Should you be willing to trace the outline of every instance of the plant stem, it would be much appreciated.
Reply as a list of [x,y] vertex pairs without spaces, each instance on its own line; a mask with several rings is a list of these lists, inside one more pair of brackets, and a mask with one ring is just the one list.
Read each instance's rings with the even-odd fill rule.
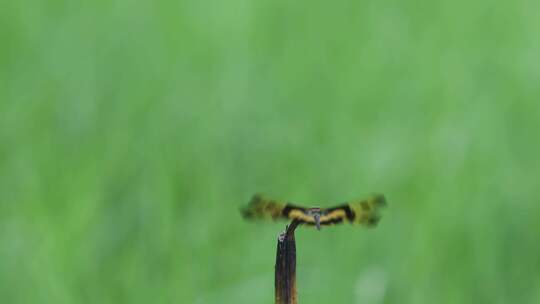
[[287,226],[286,230],[279,235],[278,239],[275,269],[275,304],[297,304],[296,283],[296,249],[294,232],[300,223],[296,220],[293,220],[290,225]]

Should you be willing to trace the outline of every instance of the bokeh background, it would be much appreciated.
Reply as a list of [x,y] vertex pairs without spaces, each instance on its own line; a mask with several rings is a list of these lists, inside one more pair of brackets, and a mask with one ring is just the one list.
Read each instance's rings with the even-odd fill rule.
[[326,206],[382,191],[390,205],[377,229],[341,226],[319,232],[308,229],[297,230],[299,303],[540,303],[540,84],[540,1],[285,1],[281,0],[183,1],[2,1],[0,12],[0,298],[2,303],[272,303],[276,238],[286,223],[246,223],[237,211],[256,192],[291,201]]

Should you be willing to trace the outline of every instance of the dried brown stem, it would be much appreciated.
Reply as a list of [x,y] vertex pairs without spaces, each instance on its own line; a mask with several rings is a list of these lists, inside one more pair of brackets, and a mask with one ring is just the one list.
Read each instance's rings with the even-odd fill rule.
[[297,304],[296,281],[296,249],[294,232],[300,223],[299,221],[293,220],[290,225],[287,226],[286,231],[281,233],[278,238],[275,271],[275,304]]

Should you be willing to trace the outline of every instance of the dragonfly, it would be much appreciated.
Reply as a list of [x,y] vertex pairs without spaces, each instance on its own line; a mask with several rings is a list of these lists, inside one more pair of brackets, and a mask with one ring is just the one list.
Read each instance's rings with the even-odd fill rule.
[[305,207],[289,202],[282,202],[267,198],[260,194],[254,194],[248,205],[241,209],[242,216],[246,219],[269,219],[273,220],[286,219],[296,221],[301,224],[313,226],[320,230],[322,226],[326,226],[348,222],[352,224],[359,224],[363,226],[370,227],[376,226],[381,218],[381,210],[387,205],[385,196],[381,194],[375,194],[363,200],[349,201],[333,207],[328,208],[314,207]]

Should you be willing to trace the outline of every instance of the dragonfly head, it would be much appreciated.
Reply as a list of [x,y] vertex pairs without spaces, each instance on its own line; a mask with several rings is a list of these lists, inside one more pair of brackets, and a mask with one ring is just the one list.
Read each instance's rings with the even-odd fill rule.
[[316,213],[314,216],[316,228],[320,231],[320,213]]
[[310,208],[312,209],[308,210],[308,214],[313,217],[317,230],[320,230],[321,228],[320,220],[321,214],[321,209],[319,208]]

